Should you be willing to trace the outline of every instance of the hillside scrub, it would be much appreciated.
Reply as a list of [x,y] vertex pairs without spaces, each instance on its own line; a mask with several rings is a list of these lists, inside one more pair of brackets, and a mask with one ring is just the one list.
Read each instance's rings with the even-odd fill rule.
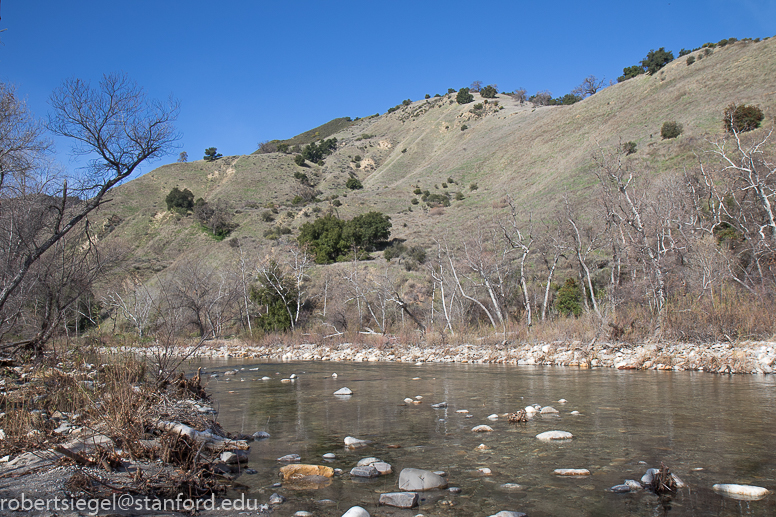
[[301,225],[297,241],[299,246],[308,247],[317,264],[327,264],[338,260],[346,256],[355,249],[369,251],[377,244],[388,239],[390,235],[390,217],[378,212],[370,212],[357,216],[345,222],[331,214]]
[[[236,175],[199,163],[169,165],[122,186],[109,210],[119,217],[113,226],[96,217],[89,228],[101,253],[92,261],[68,262],[67,276],[57,266],[61,254],[40,265],[33,303],[21,307],[19,320],[28,325],[18,340],[30,335],[46,301],[65,277],[80,298],[64,312],[56,332],[64,338],[94,336],[111,328],[127,342],[156,340],[170,321],[178,336],[243,336],[247,339],[293,340],[313,329],[325,329],[320,339],[334,341],[365,332],[438,344],[463,334],[473,339],[513,332],[515,341],[594,339],[620,342],[681,340],[724,341],[771,337],[775,325],[767,314],[774,298],[770,251],[773,247],[773,143],[763,140],[769,128],[723,134],[720,117],[733,98],[759,104],[767,116],[772,110],[771,82],[742,78],[743,64],[767,73],[775,45],[730,44],[693,68],[676,62],[665,71],[666,82],[646,78],[607,89],[571,109],[535,109],[505,95],[498,100],[504,112],[472,122],[471,106],[457,106],[452,93],[415,119],[410,106],[389,117],[371,117],[336,135],[340,143],[324,167],[296,168],[292,155],[250,155],[233,162]],[[163,213],[156,205],[185,174],[185,185],[192,191],[234,202],[240,227],[226,243],[214,243],[189,220]],[[310,257],[298,304],[291,306],[295,327],[264,325],[260,317],[277,309],[269,299],[250,296],[265,260],[275,259],[287,277],[296,280],[286,246]],[[390,215],[391,229],[386,239],[361,248],[344,242],[342,223],[370,208]],[[319,247],[293,238],[328,209],[337,219]],[[375,166],[357,171],[370,187],[356,193],[344,188],[357,155],[375,159]],[[112,251],[133,274],[118,270],[90,285],[91,272]],[[681,120],[687,127],[681,138],[661,141],[657,135],[662,120]],[[419,200],[444,202],[442,194],[456,209],[427,206]],[[413,259],[407,250],[419,247],[427,254],[424,263]],[[381,253],[390,238],[408,248]],[[716,87],[697,94],[700,81],[711,81]],[[72,240],[63,252],[86,245],[86,240]],[[264,215],[269,201],[280,210]],[[196,267],[198,261],[209,266],[213,274]],[[596,136],[580,140],[589,128]],[[485,112],[495,103],[481,101]],[[577,288],[563,288],[573,278]]]

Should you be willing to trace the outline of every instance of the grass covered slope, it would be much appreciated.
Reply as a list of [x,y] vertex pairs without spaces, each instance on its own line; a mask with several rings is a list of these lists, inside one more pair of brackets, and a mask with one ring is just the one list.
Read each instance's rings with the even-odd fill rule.
[[[121,220],[104,239],[121,241],[132,248],[131,259],[157,271],[192,252],[205,250],[217,262],[230,253],[228,242],[216,243],[191,218],[168,213],[164,199],[173,187],[187,188],[207,201],[228,200],[239,225],[231,236],[253,250],[275,244],[264,236],[279,226],[295,230],[303,223],[330,209],[345,219],[374,209],[392,216],[394,237],[408,239],[407,245],[427,245],[432,237],[447,229],[458,229],[479,218],[489,217],[509,193],[525,217],[530,211],[536,219],[549,219],[566,191],[574,201],[591,207],[595,201],[590,189],[595,183],[592,156],[596,150],[635,141],[638,166],[655,174],[695,164],[695,153],[723,134],[722,112],[730,103],[758,105],[766,115],[763,128],[772,126],[776,112],[776,38],[760,42],[738,42],[704,55],[704,49],[692,52],[695,62],[688,66],[686,56],[675,60],[653,76],[642,75],[609,87],[574,105],[537,107],[505,95],[487,101],[476,94],[473,103],[458,105],[453,94],[417,101],[386,114],[352,121],[338,118],[291,140],[302,145],[316,138],[337,137],[339,148],[320,165],[297,166],[291,154],[273,153],[226,157],[213,162],[199,161],[166,165],[113,190],[113,200],[97,215],[105,220],[114,214]],[[451,206],[441,210],[425,210],[423,202],[412,204],[417,188],[432,194],[450,194]],[[295,204],[291,201],[308,188],[298,178],[303,173],[318,193],[318,203]],[[677,139],[661,140],[660,129],[666,120],[680,122],[685,130]],[[344,185],[351,176],[359,179],[365,188],[351,191]]]

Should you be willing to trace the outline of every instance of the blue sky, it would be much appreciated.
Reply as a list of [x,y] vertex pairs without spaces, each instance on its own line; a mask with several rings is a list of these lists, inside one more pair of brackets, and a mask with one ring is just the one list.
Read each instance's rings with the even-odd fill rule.
[[[183,135],[181,146],[193,160],[201,158],[205,147],[215,146],[223,155],[250,154],[262,140],[288,138],[337,117],[379,114],[408,98],[414,100],[470,85],[473,80],[497,84],[502,92],[524,87],[530,94],[547,89],[555,96],[564,95],[590,74],[616,80],[625,66],[636,64],[652,49],[663,47],[674,52],[731,37],[767,37],[776,35],[776,0],[685,0],[624,2],[620,0],[535,2],[389,1],[263,1],[141,0],[126,1],[100,0],[4,0],[0,11],[0,81],[11,83],[37,116],[45,117],[50,93],[66,78],[76,77],[96,83],[104,73],[125,72],[155,98],[165,98],[172,93],[182,103],[178,126]],[[67,142],[57,141],[58,155],[69,169]],[[177,155],[143,168],[143,172],[176,159]]]

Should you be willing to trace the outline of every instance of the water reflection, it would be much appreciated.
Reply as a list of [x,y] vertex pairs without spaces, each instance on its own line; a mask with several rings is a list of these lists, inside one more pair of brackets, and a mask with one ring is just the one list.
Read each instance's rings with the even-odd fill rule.
[[[477,365],[421,365],[346,363],[230,363],[242,368],[236,376],[212,378],[210,387],[220,411],[219,421],[228,430],[245,432],[268,431],[272,438],[252,445],[250,466],[259,474],[239,477],[249,493],[265,501],[274,490],[288,497],[282,515],[305,509],[317,515],[341,515],[352,503],[364,506],[374,515],[490,515],[502,510],[522,511],[532,515],[776,515],[776,503],[773,495],[761,501],[748,502],[726,499],[710,490],[714,483],[740,483],[776,488],[776,468],[772,431],[776,423],[774,378],[759,376],[723,376],[706,374]],[[319,490],[297,490],[270,488],[278,479],[278,457],[293,453],[301,455],[303,463],[323,464],[322,455],[331,451],[338,457],[327,465],[349,471],[361,457],[375,456],[393,465],[393,475],[359,483],[345,475]],[[462,487],[462,494],[426,493],[419,510],[376,509],[380,492],[396,490],[399,470],[406,467],[447,471],[451,486]],[[648,467],[659,467],[662,461],[691,486],[667,501],[649,493],[613,494],[605,490],[628,479],[639,479]],[[504,416],[495,422],[487,420],[487,415],[509,413],[533,403],[558,408],[558,415],[537,416],[526,424],[509,424]],[[572,432],[576,439],[560,443],[544,443],[535,439],[536,433],[556,429]],[[582,478],[564,478],[551,474],[556,468],[587,468],[593,475]],[[349,435],[375,442],[368,449],[347,451],[342,440]],[[472,427],[488,423],[495,431],[491,433],[471,433]],[[332,394],[345,385],[355,393],[349,397],[336,397]],[[228,363],[206,363],[211,371],[226,370]],[[421,396],[422,404],[405,404],[403,399]],[[279,382],[293,373],[298,376],[292,384]],[[433,409],[431,404],[446,401],[447,408]],[[324,498],[337,502],[331,507],[318,502]],[[478,468],[491,468],[490,477],[478,472]]]

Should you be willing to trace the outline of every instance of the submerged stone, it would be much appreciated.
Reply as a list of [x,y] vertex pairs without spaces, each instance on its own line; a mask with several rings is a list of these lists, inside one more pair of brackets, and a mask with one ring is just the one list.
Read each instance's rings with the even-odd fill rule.
[[559,440],[563,440],[572,439],[573,435],[569,432],[556,430],[548,431],[536,435],[537,439],[545,441]]
[[553,473],[559,476],[589,476],[591,472],[587,469],[555,469]]
[[385,493],[380,495],[379,504],[389,506],[400,508],[412,508],[418,505],[419,495],[415,492],[395,492],[391,493]]
[[408,491],[423,491],[438,488],[446,488],[448,484],[446,479],[428,470],[409,468],[405,468],[400,472],[398,485],[401,490]]
[[370,478],[378,477],[380,474],[378,470],[372,465],[365,466],[358,466],[351,469],[350,475],[355,477]]
[[292,480],[301,478],[307,476],[321,476],[329,478],[334,475],[334,471],[331,467],[318,465],[300,464],[286,465],[280,469],[280,473],[284,480]]

